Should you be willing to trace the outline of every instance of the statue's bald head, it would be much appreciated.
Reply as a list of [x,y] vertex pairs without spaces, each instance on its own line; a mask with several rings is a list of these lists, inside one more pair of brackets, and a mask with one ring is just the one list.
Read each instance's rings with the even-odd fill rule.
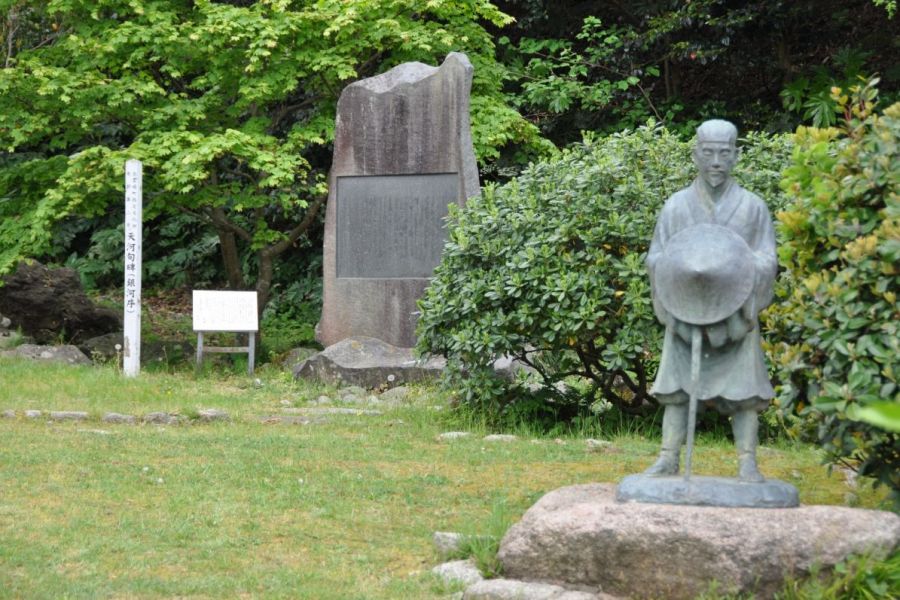
[[739,155],[739,150],[736,146],[737,136],[737,128],[730,122],[718,119],[704,121],[697,129],[697,139],[693,151],[693,158],[702,179],[712,188],[718,188],[727,181]]
[[713,119],[703,122],[696,130],[698,144],[704,142],[724,142],[736,145],[738,130],[731,122],[719,119]]

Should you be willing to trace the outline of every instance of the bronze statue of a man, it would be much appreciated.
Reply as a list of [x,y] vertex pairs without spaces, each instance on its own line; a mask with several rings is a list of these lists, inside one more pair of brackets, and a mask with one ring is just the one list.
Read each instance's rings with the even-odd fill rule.
[[[690,394],[695,392],[697,402],[730,416],[739,460],[738,479],[750,482],[764,481],[756,465],[758,414],[774,396],[763,358],[758,323],[758,312],[770,303],[777,266],[773,221],[763,200],[740,186],[729,175],[740,153],[736,146],[737,130],[729,121],[709,120],[698,127],[693,159],[700,173],[691,185],[668,198],[659,216],[647,258],[656,316],[666,327],[661,363],[651,392],[664,407],[662,448],[658,460],[644,473],[650,475],[671,475],[678,474],[680,450],[686,439]],[[673,272],[671,256],[687,252],[695,257],[709,256],[713,273],[695,279]],[[692,343],[694,339],[700,357],[695,389],[692,390]],[[722,251],[738,243],[740,260],[729,259]],[[689,264],[686,272],[694,273]]]

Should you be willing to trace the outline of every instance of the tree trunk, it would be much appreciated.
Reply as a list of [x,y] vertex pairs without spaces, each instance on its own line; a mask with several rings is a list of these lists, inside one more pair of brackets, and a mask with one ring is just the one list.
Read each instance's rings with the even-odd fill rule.
[[274,271],[274,254],[269,249],[265,249],[258,252],[258,272],[256,289],[257,293],[258,311],[260,318],[270,298],[271,294],[271,288]]
[[236,237],[233,232],[217,227],[216,228],[220,243],[220,247],[223,263],[228,281],[229,287],[234,290],[241,290],[246,287],[243,278],[239,254],[237,246]]

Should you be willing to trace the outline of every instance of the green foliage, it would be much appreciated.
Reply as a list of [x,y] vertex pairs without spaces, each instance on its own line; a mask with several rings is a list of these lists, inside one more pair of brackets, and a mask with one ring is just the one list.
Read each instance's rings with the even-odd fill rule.
[[852,420],[867,423],[893,433],[900,433],[900,403],[885,401],[875,401],[865,406],[853,405],[847,408],[847,416]]
[[[835,565],[833,569],[824,570],[820,565],[813,565],[808,575],[801,577],[788,576],[781,590],[777,591],[774,596],[775,600],[877,600],[900,597],[900,553],[894,553],[886,558],[869,555],[851,556]],[[753,600],[756,596],[752,594],[719,593],[719,582],[713,582],[708,591],[698,596],[696,600]]]
[[890,19],[892,19],[896,13],[897,5],[896,0],[872,0],[872,3],[876,6],[883,7],[887,14]]
[[298,346],[317,346],[315,339],[315,327],[321,311],[322,280],[318,273],[321,266],[318,262],[309,266],[313,272],[303,274],[299,280],[295,281],[284,290],[278,290],[264,312],[261,327],[263,332],[261,355],[273,354],[278,355]]
[[486,0],[447,1],[283,0],[231,3],[174,0],[124,1],[55,0],[49,3],[24,1],[9,9],[32,25],[8,31],[13,48],[0,71],[0,257],[0,276],[24,257],[40,255],[52,245],[54,224],[68,215],[93,216],[104,214],[122,200],[124,160],[135,157],[144,161],[145,218],[188,213],[215,229],[221,241],[230,285],[245,286],[235,244],[255,253],[262,304],[267,300],[275,258],[294,247],[316,224],[316,214],[324,198],[336,100],[342,88],[357,78],[369,76],[411,59],[437,64],[453,49],[467,52],[475,67],[473,123],[475,149],[483,159],[497,155],[497,148],[507,143],[532,144],[538,131],[509,107],[500,87],[507,73],[493,58],[493,42],[481,22],[500,27],[511,20]]
[[[646,413],[653,409],[647,389],[659,355],[662,330],[653,314],[644,260],[657,213],[668,196],[689,184],[694,174],[688,143],[653,123],[638,130],[601,138],[590,137],[547,162],[531,165],[520,177],[501,187],[488,186],[463,209],[452,211],[450,238],[430,286],[420,303],[419,352],[441,354],[448,358],[448,384],[461,391],[463,402],[507,421],[555,422],[589,412],[602,413],[613,407],[621,411]],[[782,202],[778,182],[789,151],[787,138],[752,135],[745,140],[745,157],[734,175],[778,208]],[[535,376],[508,381],[495,375],[491,364],[502,356],[512,356],[535,370]]]
[[[885,16],[894,0],[817,0],[813,2],[736,2],[725,0],[598,2],[497,0],[500,7],[518,20],[498,41],[501,59],[522,76],[511,84],[522,111],[560,146],[579,140],[581,130],[612,132],[634,127],[652,116],[685,137],[692,135],[692,122],[726,115],[743,130],[792,131],[804,118],[803,113],[830,118],[829,87],[854,81],[843,60],[851,55],[866,56],[865,71],[882,74],[885,92],[896,90],[900,74],[895,55],[895,28]],[[824,86],[817,85],[819,72],[825,72],[832,81]]]
[[687,3],[645,2],[640,9],[646,16],[637,23],[628,9],[622,15],[616,8],[596,7],[580,24],[580,30],[562,38],[543,38],[521,37],[515,45],[506,37],[499,38],[499,45],[508,52],[510,66],[520,74],[521,86],[517,99],[522,108],[540,123],[546,132],[559,141],[561,133],[573,127],[610,132],[636,127],[652,117],[687,139],[691,137],[696,126],[704,119],[739,112],[727,109],[720,90],[686,101],[681,90],[681,71],[711,68],[717,63],[719,71],[734,68],[734,64],[722,65],[733,51],[732,41],[760,17],[753,7],[724,6],[722,0],[701,0]]
[[512,523],[512,516],[510,508],[505,498],[495,498],[492,503],[489,518],[484,530],[463,535],[459,550],[455,555],[458,558],[472,558],[483,577],[494,578],[502,575],[502,564],[498,557],[500,542]]
[[782,381],[779,396],[783,413],[795,412],[818,425],[818,437],[831,462],[843,462],[899,492],[900,488],[900,435],[888,423],[878,421],[877,413],[888,419],[897,409],[884,409],[884,401],[896,405],[900,400],[897,381],[900,334],[897,304],[900,252],[900,103],[889,107],[880,115],[874,111],[877,79],[851,89],[849,96],[836,89],[835,100],[845,117],[841,129],[798,129],[793,165],[785,173],[784,188],[793,198],[793,204],[778,215],[780,235],[784,238],[778,253],[792,287],[781,292],[785,297],[770,314],[769,327],[777,332],[780,341],[771,349]]
[[864,78],[862,70],[864,65],[869,57],[869,53],[853,48],[845,47],[835,54],[832,61],[838,73],[823,65],[818,65],[814,68],[810,77],[800,77],[790,82],[780,94],[784,108],[800,116],[815,127],[829,127],[835,124],[838,118],[838,105],[831,92],[834,87],[847,87]]
[[896,552],[886,558],[880,559],[870,556],[861,556],[851,557],[835,565],[834,570],[825,575],[814,569],[809,578],[801,580],[792,579],[787,581],[783,590],[776,595],[776,600],[804,600],[812,598],[819,600],[844,600],[848,599],[871,600],[900,597],[900,553]]
[[[188,214],[180,214],[167,218],[158,218],[146,223],[144,229],[143,281],[145,288],[204,287],[221,278],[217,237],[199,218]],[[92,290],[121,286],[124,265],[122,259],[123,222],[121,213],[110,218],[96,219],[69,219],[57,225],[55,243],[61,252],[69,252],[64,258],[64,265],[77,270],[85,287]],[[87,244],[81,244],[76,238],[89,233]]]
[[[610,104],[616,96],[634,87],[642,90],[638,73],[624,72],[615,60],[617,53],[621,52],[629,32],[619,26],[604,27],[597,17],[586,17],[575,40],[522,38],[515,49],[518,54],[528,59],[523,66],[525,81],[522,85],[521,99],[527,105],[545,107],[550,113],[557,114],[564,113],[575,106],[587,110],[598,110]],[[649,67],[646,74],[652,77],[659,77],[659,70],[655,67]],[[603,71],[601,77],[590,77],[591,71]],[[508,39],[502,37],[500,43],[508,43]],[[576,46],[576,42],[580,42],[581,51]]]

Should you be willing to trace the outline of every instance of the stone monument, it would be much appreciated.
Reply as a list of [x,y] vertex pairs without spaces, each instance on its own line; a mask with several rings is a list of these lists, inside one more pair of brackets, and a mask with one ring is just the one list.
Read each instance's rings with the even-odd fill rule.
[[[766,481],[756,466],[758,415],[775,395],[763,359],[757,313],[771,302],[777,267],[773,222],[764,201],[735,183],[729,175],[739,156],[736,126],[724,120],[709,120],[698,126],[693,158],[700,174],[691,185],[668,198],[659,216],[647,258],[655,313],[666,329],[660,366],[651,392],[664,406],[662,447],[657,462],[642,474],[627,477],[618,488],[621,500],[730,506],[779,507],[798,506],[796,488],[781,481]],[[711,407],[731,417],[739,464],[737,479],[690,477],[696,412],[700,406]],[[684,479],[678,477],[681,446],[687,442]]]
[[440,259],[445,237],[444,219],[450,203],[462,204],[480,191],[469,123],[469,98],[473,69],[465,54],[450,53],[439,68],[417,63],[404,63],[383,74],[349,84],[341,94],[337,109],[334,153],[325,223],[323,309],[317,329],[317,340],[326,347],[349,337],[372,337],[402,348],[415,345],[416,305]]

